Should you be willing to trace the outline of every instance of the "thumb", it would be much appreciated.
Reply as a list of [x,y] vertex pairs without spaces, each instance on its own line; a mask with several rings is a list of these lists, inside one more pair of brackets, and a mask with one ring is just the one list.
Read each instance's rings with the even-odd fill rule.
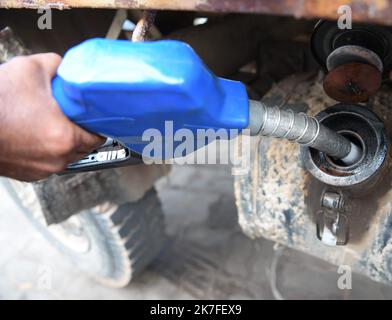
[[31,58],[35,60],[39,63],[49,76],[51,80],[56,74],[62,59],[61,56],[55,53],[43,53],[41,54],[35,54],[30,56]]
[[82,153],[89,153],[100,146],[104,143],[106,139],[98,135],[89,132],[74,124],[75,128],[74,129],[75,136],[77,143],[77,152]]

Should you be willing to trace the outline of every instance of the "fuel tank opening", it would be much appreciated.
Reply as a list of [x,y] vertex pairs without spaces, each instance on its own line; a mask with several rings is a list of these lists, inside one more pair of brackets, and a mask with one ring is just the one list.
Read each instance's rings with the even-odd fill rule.
[[374,113],[367,108],[360,105],[338,104],[317,114],[316,117],[320,122],[330,129],[339,133],[349,140],[357,147],[357,151],[361,153],[357,155],[357,161],[351,164],[329,156],[324,153],[314,149],[305,147],[301,147],[301,155],[305,167],[314,177],[327,185],[341,188],[350,187],[352,191],[358,188],[367,190],[378,181],[379,174],[386,161],[389,143],[386,131],[383,123]]
[[347,167],[352,166],[356,164],[362,160],[365,155],[365,147],[364,143],[362,139],[359,135],[352,131],[348,130],[344,130],[337,132],[350,141],[352,146],[351,151],[344,159],[340,159],[326,155],[326,159],[334,165],[341,167]]

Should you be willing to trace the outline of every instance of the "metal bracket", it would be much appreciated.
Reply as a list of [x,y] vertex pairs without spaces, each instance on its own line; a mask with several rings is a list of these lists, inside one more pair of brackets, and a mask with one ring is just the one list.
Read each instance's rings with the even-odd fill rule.
[[346,245],[349,239],[349,227],[347,215],[347,207],[345,204],[344,194],[333,190],[325,189],[321,197],[321,210],[317,211],[316,220],[317,236],[320,241],[327,245],[331,246]]

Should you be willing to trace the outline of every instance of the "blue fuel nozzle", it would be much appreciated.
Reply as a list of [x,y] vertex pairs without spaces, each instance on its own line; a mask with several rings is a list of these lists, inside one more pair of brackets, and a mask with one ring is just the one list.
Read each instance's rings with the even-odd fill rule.
[[[142,154],[144,147],[151,141],[143,141],[147,130],[157,130],[162,134],[163,142],[167,137],[167,123],[171,121],[173,132],[184,128],[190,130],[196,137],[198,129],[243,129],[248,126],[249,118],[248,96],[242,83],[216,77],[205,65],[189,45],[178,41],[132,42],[120,40],[93,39],[84,42],[68,51],[65,56],[52,83],[54,96],[63,112],[74,122],[87,130],[117,140],[138,154]],[[173,154],[164,154],[160,157],[171,158]]]

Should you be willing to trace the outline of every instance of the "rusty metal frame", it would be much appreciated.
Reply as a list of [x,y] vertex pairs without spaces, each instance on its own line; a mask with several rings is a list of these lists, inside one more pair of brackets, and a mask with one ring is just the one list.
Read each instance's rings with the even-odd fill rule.
[[200,11],[211,12],[230,12],[255,13],[281,15],[288,15],[300,18],[325,18],[336,19],[338,16],[337,9],[342,5],[350,5],[352,9],[354,21],[360,21],[392,25],[392,0],[0,0],[0,8],[28,8],[33,9],[46,7],[58,9],[83,8],[116,8],[139,9],[178,10]]
[[351,5],[354,20],[358,21],[369,22],[392,25],[392,0],[225,0],[227,1],[219,0],[0,0],[0,8],[28,8],[33,9],[47,7],[58,9],[83,8],[115,8],[138,9],[179,10],[214,12],[228,12],[259,13],[281,15],[288,15],[300,18],[329,18],[334,19],[338,17],[337,9],[342,5]]

